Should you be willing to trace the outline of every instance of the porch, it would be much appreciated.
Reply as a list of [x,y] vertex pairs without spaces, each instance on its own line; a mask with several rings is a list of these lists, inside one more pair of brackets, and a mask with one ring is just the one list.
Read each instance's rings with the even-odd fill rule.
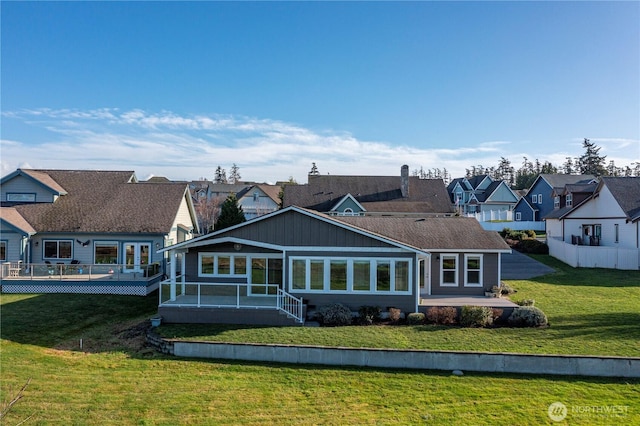
[[115,264],[42,264],[15,262],[7,262],[0,265],[0,280],[2,293],[73,293],[134,295],[145,296],[157,289],[162,277],[161,271],[158,264],[144,265],[132,271],[131,265]]
[[159,285],[159,315],[168,322],[191,323],[209,322],[280,325],[299,325],[303,323],[306,313],[302,299],[292,296],[275,284],[222,283],[177,281],[165,280]]
[[440,296],[424,296],[420,298],[419,307],[451,307],[474,306],[482,306],[494,308],[514,308],[518,306],[517,304],[508,299],[497,297],[475,296],[449,296],[444,295]]

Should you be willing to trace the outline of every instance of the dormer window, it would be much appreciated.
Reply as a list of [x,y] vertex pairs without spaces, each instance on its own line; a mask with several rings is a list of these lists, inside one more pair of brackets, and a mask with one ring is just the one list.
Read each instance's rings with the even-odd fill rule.
[[253,194],[253,200],[254,202],[258,202],[259,198],[259,192],[257,191],[256,190]]
[[560,208],[560,196],[555,196],[554,199],[554,208],[556,209]]
[[568,207],[572,207],[572,194],[570,193],[566,195],[566,206]]
[[7,193],[6,196],[6,201],[9,202],[30,203],[34,203],[36,200],[36,194],[34,193]]

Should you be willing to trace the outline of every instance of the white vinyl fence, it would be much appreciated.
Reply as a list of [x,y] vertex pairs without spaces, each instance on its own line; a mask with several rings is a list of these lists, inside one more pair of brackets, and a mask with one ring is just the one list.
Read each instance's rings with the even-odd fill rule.
[[636,249],[622,249],[613,247],[595,246],[574,245],[566,243],[558,238],[548,238],[547,241],[550,255],[573,267],[604,268],[626,270],[636,270],[640,269],[640,250]]
[[521,231],[532,230],[541,232],[545,231],[545,223],[542,221],[513,221],[513,211],[485,211],[477,213],[469,213],[465,215],[476,219],[480,223],[484,230],[501,232],[504,228]]

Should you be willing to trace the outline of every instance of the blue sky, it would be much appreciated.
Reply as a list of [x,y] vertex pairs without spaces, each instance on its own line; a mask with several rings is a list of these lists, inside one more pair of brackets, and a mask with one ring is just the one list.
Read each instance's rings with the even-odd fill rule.
[[228,170],[236,162],[244,179],[275,182],[292,176],[302,184],[314,161],[321,173],[396,175],[403,163],[415,169],[447,168],[456,178],[472,165],[496,166],[502,155],[519,167],[523,156],[560,165],[567,156],[580,156],[582,138],[589,137],[618,167],[640,160],[640,2],[300,2],[1,2],[1,175],[20,167],[120,169],[135,170],[140,178],[161,174],[173,179],[212,178],[217,164]]

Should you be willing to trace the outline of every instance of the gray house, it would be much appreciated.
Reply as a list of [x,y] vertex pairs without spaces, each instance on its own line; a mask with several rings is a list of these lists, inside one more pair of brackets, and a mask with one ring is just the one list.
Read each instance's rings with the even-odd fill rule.
[[32,292],[146,294],[155,289],[168,267],[166,258],[156,253],[159,249],[190,239],[198,229],[192,202],[186,183],[153,182],[138,182],[133,171],[45,170],[19,169],[1,179],[0,240],[2,251],[2,290],[6,292]]
[[[415,312],[427,305],[425,301],[437,295],[483,296],[484,292],[500,284],[500,255],[511,250],[496,233],[484,231],[475,219],[455,217],[442,218],[372,217],[331,216],[293,206],[159,251],[175,259],[169,278],[161,284],[159,314],[168,322],[212,322],[276,324],[305,321],[305,312],[337,301],[356,311],[363,305],[400,308],[404,312]],[[178,276],[177,269],[185,271]],[[178,269],[178,258],[182,263]]]
[[421,217],[454,215],[454,209],[442,179],[421,179],[415,176],[409,176],[409,166],[403,165],[399,176],[360,176],[338,175],[309,175],[307,185],[284,185],[283,190],[283,207],[298,206],[337,216],[350,216],[354,215],[367,216],[384,215]]

